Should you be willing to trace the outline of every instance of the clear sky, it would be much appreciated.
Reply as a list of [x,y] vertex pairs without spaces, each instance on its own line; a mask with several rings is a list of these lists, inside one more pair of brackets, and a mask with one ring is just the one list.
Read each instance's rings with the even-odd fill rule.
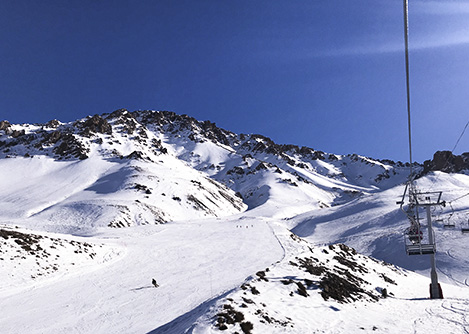
[[[239,133],[261,133],[280,143],[290,143],[338,154],[355,153],[375,158],[408,161],[407,116],[405,90],[403,0],[397,0],[163,0],[115,1],[97,0],[1,0],[0,8],[0,117],[14,123],[33,123],[51,120],[71,121],[90,115],[111,112],[117,108],[167,110],[189,115],[199,120],[209,120],[226,129]],[[469,117],[469,1],[445,0],[409,0],[412,122],[414,160],[421,161],[431,158],[435,150],[452,150]],[[456,147],[455,154],[469,151],[469,132]]]

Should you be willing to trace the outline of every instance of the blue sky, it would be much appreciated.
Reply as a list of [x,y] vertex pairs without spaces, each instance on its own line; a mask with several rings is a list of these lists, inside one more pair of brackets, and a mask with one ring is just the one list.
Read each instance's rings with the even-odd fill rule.
[[[51,119],[70,121],[90,115],[111,112],[117,108],[168,110],[206,120],[237,133],[261,133],[280,143],[290,143],[338,154],[355,153],[376,158],[408,161],[402,0],[301,0],[279,1],[249,0],[85,1],[38,1],[6,0],[0,2],[0,117],[14,123],[46,122]],[[453,0],[409,0],[412,121],[414,159],[421,162],[430,158],[436,150],[451,150],[469,119],[469,2]],[[469,134],[465,134],[454,153],[468,152]]]

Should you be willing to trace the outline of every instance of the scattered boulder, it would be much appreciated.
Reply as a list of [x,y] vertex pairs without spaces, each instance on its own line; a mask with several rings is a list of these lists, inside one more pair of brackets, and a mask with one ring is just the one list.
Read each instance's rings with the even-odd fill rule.
[[306,297],[310,296],[309,295],[307,292],[306,287],[300,282],[296,282],[297,288],[298,286],[297,293],[300,295]]
[[267,281],[266,282],[269,280],[266,278],[266,274],[265,271],[259,271],[255,274],[260,277],[258,278],[261,280]]
[[133,151],[132,153],[125,157],[128,159],[143,160],[145,159],[145,158],[144,154],[140,151]]
[[149,189],[146,185],[136,184],[135,183],[134,189],[136,189],[136,190],[144,192],[146,194],[152,194],[151,189]]
[[163,147],[161,140],[153,138],[151,142],[154,147],[156,152],[160,152],[162,154],[167,154],[168,152],[167,148]]
[[218,329],[222,330],[226,330],[227,328],[226,324],[231,325],[232,325],[236,323],[241,323],[244,319],[244,315],[240,312],[235,310],[231,305],[227,304],[223,305],[223,312],[218,313],[217,316],[217,322],[215,326],[219,328]]

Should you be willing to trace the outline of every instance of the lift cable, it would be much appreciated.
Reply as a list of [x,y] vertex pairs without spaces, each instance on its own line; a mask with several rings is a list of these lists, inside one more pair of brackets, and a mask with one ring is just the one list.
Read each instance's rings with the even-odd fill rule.
[[[463,136],[466,130],[469,125],[469,121],[468,121],[465,126],[455,144],[452,150],[451,149],[451,154],[453,154],[455,150]],[[430,190],[433,189],[434,186],[438,180],[440,176],[440,174],[438,174],[436,178],[432,181],[432,185],[430,189]],[[451,155],[447,157],[445,161],[445,165],[447,165],[449,163],[449,159],[451,156]],[[462,198],[469,195],[469,193],[466,194],[466,195],[459,197]],[[458,197],[457,199],[459,199]],[[455,201],[454,199],[453,201]]]
[[454,199],[449,202],[446,202],[449,204],[454,203],[454,202],[463,198],[467,196],[469,196],[469,193],[466,193],[466,194],[456,198],[457,199]]
[[410,89],[410,81],[409,58],[409,38],[408,15],[408,1],[404,0],[404,25],[405,47],[405,58],[406,80],[407,106],[408,130],[409,152],[410,174],[409,181],[412,185],[413,177],[413,172],[412,147],[411,124],[411,112]]
[[456,142],[456,143],[453,148],[451,152],[453,153],[455,150],[460,141],[464,134],[469,124],[469,121],[468,121],[465,126],[461,134]]
[[[415,177],[413,174],[412,144],[411,125],[411,110],[410,87],[410,82],[409,49],[409,37],[408,14],[408,0],[403,0],[404,12],[404,28],[405,50],[405,59],[406,81],[407,105],[408,131],[409,153],[409,158],[410,168],[409,177],[410,193],[414,187],[413,182]],[[453,153],[460,141],[466,130],[469,125],[469,120],[465,126],[463,130],[451,152]],[[436,180],[434,180],[433,185],[439,177],[439,174]],[[445,162],[448,163],[448,161]]]

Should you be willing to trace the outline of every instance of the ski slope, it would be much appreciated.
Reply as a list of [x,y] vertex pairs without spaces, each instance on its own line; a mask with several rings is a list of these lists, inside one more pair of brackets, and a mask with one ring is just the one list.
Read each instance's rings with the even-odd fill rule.
[[[242,324],[251,323],[253,327],[252,333],[426,333],[467,333],[469,326],[467,316],[469,309],[469,289],[443,283],[445,294],[445,300],[432,300],[422,297],[428,295],[428,279],[418,274],[356,254],[349,248],[340,245],[312,248],[308,242],[291,237],[291,233],[277,224],[276,232],[285,249],[285,258],[247,281],[239,288],[213,303],[205,313],[192,322],[191,328],[183,324],[178,328],[178,321],[153,333],[182,333],[189,328],[188,333],[219,333],[220,319],[228,319],[227,314],[238,312],[237,316],[244,319],[227,326],[228,332],[244,333]],[[349,296],[349,300],[355,298],[355,302],[339,302],[330,299],[324,300],[314,281],[320,277],[310,272],[302,265],[309,258],[319,266],[311,267],[319,270],[321,263],[327,265],[325,270],[346,269],[346,276],[358,282],[363,279],[362,287],[368,292],[357,292]],[[380,295],[384,288],[389,295],[384,299]],[[307,288],[300,292],[300,284]],[[375,296],[378,300],[374,300],[369,296]],[[253,287],[259,292],[254,294]]]
[[[364,267],[385,273],[397,283],[397,287],[376,278],[369,279],[371,288],[387,286],[394,296],[377,302],[363,301],[342,304],[333,300],[325,301],[314,290],[308,291],[311,297],[291,297],[281,292],[284,287],[280,280],[302,277],[289,263],[304,255],[312,245],[304,241],[294,241],[281,221],[267,218],[252,218],[242,215],[229,218],[210,219],[155,225],[141,226],[98,232],[93,236],[71,238],[93,245],[104,245],[106,253],[97,264],[67,264],[67,258],[62,265],[66,270],[40,280],[20,281],[14,277],[5,280],[12,288],[0,290],[0,308],[4,310],[0,325],[4,333],[61,333],[65,332],[88,333],[216,333],[213,320],[221,306],[243,297],[242,283],[257,286],[262,293],[258,296],[248,295],[258,306],[251,311],[259,309],[274,318],[282,314],[290,319],[294,327],[275,326],[260,322],[258,316],[243,312],[254,325],[254,333],[358,333],[379,331],[389,333],[432,333],[435,328],[444,333],[466,333],[469,325],[466,316],[469,306],[469,289],[443,283],[444,300],[428,300],[428,278],[402,269],[397,270],[372,262],[364,262]],[[270,267],[266,277],[270,279],[268,283],[259,280],[255,273]],[[327,261],[320,248],[314,248],[316,256]],[[161,285],[157,289],[151,285],[152,277]],[[366,260],[364,256],[358,255],[359,263]]]
[[[0,308],[2,312],[0,327],[4,333],[62,333],[66,332],[89,333],[145,333],[169,322],[182,314],[190,311],[205,301],[232,289],[258,269],[282,258],[283,251],[269,225],[261,220],[242,219],[238,220],[209,220],[114,230],[101,237],[97,236],[85,238],[88,243],[105,245],[116,250],[105,262],[96,264],[94,268],[79,268],[66,274],[51,277],[38,283],[31,281],[17,286],[14,293],[9,289],[0,291]],[[155,289],[151,284],[152,277],[156,279],[161,287]]]
[[[460,232],[469,217],[469,175],[432,172],[416,181],[422,191],[443,191],[443,200],[453,204],[432,212],[436,217],[451,217],[457,226],[451,230],[445,229],[442,222],[435,223],[438,274],[443,287],[444,300],[428,300],[429,260],[427,256],[406,256],[403,233],[409,224],[396,202],[402,197],[408,167],[399,163],[385,163],[354,155],[340,156],[291,145],[278,145],[261,135],[237,135],[218,128],[213,124],[166,112],[137,112],[117,111],[103,118],[95,116],[72,123],[51,122],[45,125],[12,125],[15,132],[0,130],[0,277],[0,333],[21,333],[228,333],[469,333],[469,282],[467,253],[468,235]],[[324,297],[323,293],[333,287],[326,281],[335,275],[351,291],[361,291],[344,301]],[[324,268],[317,271],[300,264],[307,258]],[[220,313],[227,313],[225,321],[236,314],[239,321],[226,324],[219,321]],[[393,293],[382,299],[383,288]],[[151,284],[153,277],[160,284],[157,289]]]

